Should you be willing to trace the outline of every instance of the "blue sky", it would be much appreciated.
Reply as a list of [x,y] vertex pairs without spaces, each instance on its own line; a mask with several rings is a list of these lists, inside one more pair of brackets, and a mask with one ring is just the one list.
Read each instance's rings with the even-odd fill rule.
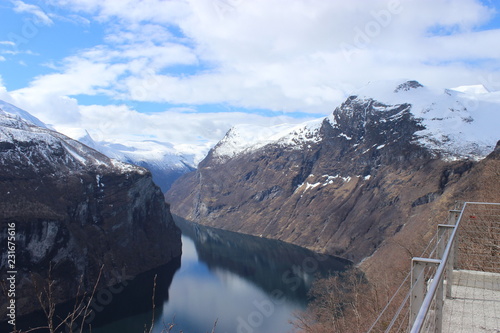
[[19,89],[28,85],[35,76],[48,74],[54,71],[46,65],[56,63],[62,59],[75,53],[82,49],[88,48],[102,43],[104,34],[104,26],[96,22],[83,27],[75,22],[59,21],[49,26],[38,21],[28,14],[17,13],[12,10],[13,4],[4,1],[0,7],[2,22],[0,29],[0,35],[3,41],[15,41],[18,45],[2,45],[2,52],[20,52],[16,54],[4,54],[8,62],[0,64],[4,81],[10,89]]
[[116,141],[145,136],[180,144],[214,144],[233,124],[246,123],[267,126],[306,120],[329,114],[347,96],[369,81],[402,78],[415,79],[429,86],[441,88],[463,85],[484,84],[491,91],[500,90],[500,1],[450,0],[360,0],[351,2],[328,0],[15,0],[3,0],[0,4],[0,98],[23,108],[66,134],[77,137],[86,130],[98,139]]

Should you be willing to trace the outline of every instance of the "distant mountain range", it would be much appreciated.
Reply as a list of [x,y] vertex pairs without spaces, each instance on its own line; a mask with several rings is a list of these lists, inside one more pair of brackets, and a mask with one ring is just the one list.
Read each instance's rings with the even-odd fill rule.
[[[147,169],[152,173],[154,182],[165,192],[169,189],[172,183],[181,175],[195,169],[198,157],[193,154],[187,154],[181,153],[175,149],[173,145],[169,143],[151,140],[135,141],[129,141],[117,143],[106,141],[94,141],[88,133],[84,136],[76,139],[87,146],[92,148],[113,159],[143,167]],[[50,127],[26,111],[4,101],[0,100],[0,107],[3,111],[16,116],[33,124],[45,128]]]
[[[282,240],[356,261],[360,261],[373,253],[387,239],[400,232],[413,222],[409,217],[418,215],[424,219],[435,204],[451,198],[470,200],[482,192],[472,187],[467,191],[456,192],[459,187],[468,182],[483,159],[493,152],[500,137],[500,92],[490,92],[479,86],[434,91],[415,81],[370,83],[348,98],[327,117],[295,126],[261,127],[242,125],[233,127],[200,164],[197,170],[181,177],[166,195],[174,213],[184,218],[211,226]],[[494,154],[488,160],[495,160]]]
[[118,144],[104,141],[95,142],[87,132],[87,135],[79,139],[79,141],[114,159],[146,168],[152,173],[154,182],[165,192],[169,189],[175,180],[185,173],[195,170],[196,165],[194,155],[185,155],[179,152],[169,143],[151,140],[135,141],[130,141]]
[[[497,139],[498,109],[500,102],[500,92],[490,92],[482,86],[466,86],[434,92],[415,81],[400,82],[371,82],[354,94],[359,99],[372,99],[386,105],[394,105],[409,104],[413,115],[424,129],[415,133],[417,142],[444,157],[451,159],[460,159],[467,158],[480,159],[493,149]],[[199,155],[180,153],[171,143],[152,140],[117,142],[105,141],[95,141],[88,133],[84,136],[76,139],[88,146],[114,159],[144,167],[151,171],[155,182],[164,192],[168,191],[174,181],[185,173],[195,170],[200,159]],[[335,126],[333,117],[329,116],[299,125],[284,124],[271,127],[241,124],[233,126],[211,153],[222,161],[243,153],[253,151],[273,143],[283,146],[293,146],[300,147],[304,144],[319,140],[318,133],[325,119]],[[0,106],[3,110],[16,115],[39,126],[47,128],[45,124],[27,112],[0,100]]]

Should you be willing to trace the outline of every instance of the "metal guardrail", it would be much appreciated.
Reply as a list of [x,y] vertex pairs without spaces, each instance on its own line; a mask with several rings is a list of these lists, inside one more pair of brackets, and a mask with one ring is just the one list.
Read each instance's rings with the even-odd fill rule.
[[[438,225],[438,238],[437,251],[438,259],[428,258],[412,258],[412,264],[411,279],[409,324],[411,333],[419,333],[425,328],[428,330],[438,333],[442,332],[442,316],[444,297],[451,297],[451,292],[453,268],[456,257],[455,257],[457,237],[458,230],[463,220],[466,209],[474,205],[493,205],[500,206],[500,203],[466,202],[460,211],[456,210],[450,211],[449,224]],[[446,239],[445,235],[451,231],[451,235]],[[435,266],[435,272],[430,274],[429,271],[434,271],[431,266]],[[473,214],[468,218],[476,218]],[[446,283],[446,291],[443,289]]]

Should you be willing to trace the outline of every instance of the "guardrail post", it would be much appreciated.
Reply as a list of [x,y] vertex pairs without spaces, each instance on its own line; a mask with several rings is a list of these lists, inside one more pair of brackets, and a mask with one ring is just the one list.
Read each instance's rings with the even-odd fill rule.
[[[443,257],[447,242],[449,241],[449,234],[446,240],[443,238],[447,230],[452,230],[456,225],[451,225],[439,224],[438,226],[437,251],[439,259],[443,259]],[[451,299],[451,292],[453,269],[453,247],[450,255],[446,264],[445,272],[446,288],[446,297]]]
[[439,282],[435,298],[436,305],[435,314],[435,333],[442,333],[443,310],[444,305],[443,292],[443,286],[444,276]]
[[449,213],[449,220],[448,224],[451,225],[456,225],[458,218],[461,212],[461,210],[450,210]]
[[412,259],[411,280],[411,287],[410,310],[410,328],[414,322],[422,304],[425,295],[424,272],[425,265],[419,261],[414,258]]
[[[419,258],[415,257],[412,258],[411,281],[410,313],[409,319],[410,321],[410,327],[413,325],[424,300],[426,292],[426,283],[424,274],[424,270],[427,266],[431,264],[438,265],[442,262],[440,260],[425,258]],[[442,295],[441,297],[441,304],[442,302]],[[442,294],[442,288],[441,290],[441,296]]]
[[[451,288],[453,280],[452,273],[453,275],[453,270],[457,263],[456,260],[458,259],[457,252],[458,246],[454,245],[458,242],[458,239],[454,239],[450,250],[449,256],[446,267],[446,272],[450,274],[447,275],[446,298],[451,298]],[[465,203],[462,210],[449,210],[449,223],[447,224],[453,225],[457,225],[459,221],[458,220],[463,209],[465,209]]]

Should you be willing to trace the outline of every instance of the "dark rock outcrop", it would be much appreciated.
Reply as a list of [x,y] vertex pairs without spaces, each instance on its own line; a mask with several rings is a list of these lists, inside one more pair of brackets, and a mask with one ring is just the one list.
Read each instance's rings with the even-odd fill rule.
[[423,87],[423,85],[419,83],[420,82],[413,80],[411,80],[398,85],[394,91],[396,93],[402,91],[408,91],[412,89],[415,89]]
[[[49,278],[54,281],[53,300],[58,303],[75,297],[80,285],[80,292],[92,290],[102,267],[99,287],[103,287],[120,282],[120,276],[128,278],[166,263],[181,254],[180,232],[174,224],[168,207],[164,202],[162,191],[152,182],[151,174],[147,170],[113,160],[82,144],[56,132],[36,126],[21,119],[4,113],[0,109],[0,221],[2,228],[0,243],[6,244],[7,224],[15,224],[15,255],[17,315],[33,311],[38,307],[33,282],[38,282],[41,289],[43,279]],[[7,297],[2,297],[0,314],[5,317]],[[7,267],[7,254],[3,250],[1,258],[2,267]]]

